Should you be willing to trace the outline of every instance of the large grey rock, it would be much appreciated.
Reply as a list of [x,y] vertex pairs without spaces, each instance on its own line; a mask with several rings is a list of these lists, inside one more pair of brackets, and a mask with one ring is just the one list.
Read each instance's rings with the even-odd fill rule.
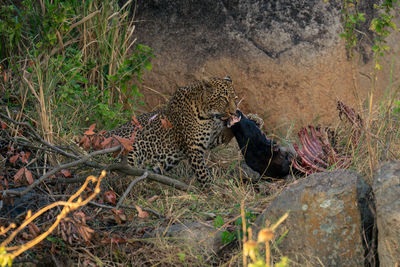
[[282,216],[285,212],[290,211],[288,219],[279,227],[274,238],[278,239],[285,231],[289,231],[278,245],[281,254],[287,256],[293,261],[310,266],[365,266],[365,248],[364,237],[371,234],[364,231],[373,225],[373,216],[368,207],[371,203],[370,196],[371,189],[361,176],[351,170],[337,170],[330,172],[314,174],[296,182],[283,191],[263,213],[256,221],[257,228],[256,235],[260,227],[264,227],[266,220],[273,223]]
[[[336,98],[342,99],[346,104],[358,106],[358,99],[354,95],[355,82],[360,89],[357,93],[361,97],[367,95],[370,81],[367,75],[359,76],[357,72],[370,73],[373,60],[369,60],[371,56],[371,45],[368,41],[373,39],[369,30],[369,22],[376,15],[373,7],[374,1],[359,1],[358,9],[366,14],[367,21],[359,28],[361,49],[366,66],[361,59],[360,70],[348,60],[343,40],[338,35],[342,32],[341,9],[342,0],[318,0],[276,0],[272,1],[256,0],[200,0],[138,0],[135,15],[136,25],[135,36],[138,42],[154,48],[153,70],[144,76],[144,86],[140,86],[150,109],[164,101],[162,93],[171,93],[179,86],[187,85],[206,76],[231,77],[239,96],[244,98],[240,107],[245,112],[254,112],[262,117],[268,130],[279,130],[286,132],[294,120],[300,126],[315,122],[317,116],[319,123],[329,122],[336,117]],[[390,65],[379,72],[377,82],[384,84],[374,88],[385,88],[390,72],[391,52],[394,56],[399,49],[398,38],[390,41],[391,49],[386,55]],[[376,90],[374,95],[379,98],[380,90]]]
[[385,267],[400,265],[400,161],[392,161],[382,165],[375,175],[372,186],[376,201],[376,207],[378,234],[378,250],[380,266]]

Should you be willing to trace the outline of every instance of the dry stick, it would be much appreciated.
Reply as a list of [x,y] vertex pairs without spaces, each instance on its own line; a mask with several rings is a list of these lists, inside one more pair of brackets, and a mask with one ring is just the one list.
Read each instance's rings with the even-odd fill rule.
[[[102,204],[92,201],[91,200],[88,204],[102,208],[111,209],[115,209],[117,208],[109,205]],[[167,219],[167,217],[163,215],[152,209],[148,208],[142,208],[143,211],[151,212],[152,213],[159,217],[161,219]],[[125,205],[121,205],[121,208],[124,208],[133,210],[137,210],[137,208],[133,206]]]
[[[175,179],[170,178],[166,176],[153,173],[149,172],[148,179],[167,185],[171,186],[179,190],[186,191],[191,191],[192,187],[182,182]],[[126,164],[113,164],[106,169],[109,171],[116,171],[124,173],[128,175],[136,176],[143,175],[146,171],[146,170],[135,168],[133,168]]]
[[54,167],[52,170],[46,173],[34,182],[27,187],[26,188],[26,189],[20,192],[13,190],[4,190],[0,191],[0,194],[4,196],[7,195],[13,195],[21,197],[22,196],[29,192],[46,179],[60,170],[69,168],[80,164],[85,162],[86,161],[90,158],[94,156],[103,154],[110,153],[120,150],[122,148],[119,146],[118,146],[106,149],[92,152],[75,161]]
[[[33,137],[37,139],[41,143],[46,146],[67,157],[75,159],[81,163],[85,164],[91,167],[97,168],[104,169],[104,165],[94,162],[88,162],[87,160],[82,162],[80,157],[76,155],[67,152],[57,147],[52,145],[40,137],[40,136],[33,128],[30,124],[24,122],[20,122],[16,121],[9,117],[1,113],[0,112],[0,117],[1,117],[15,124],[24,126],[28,128],[32,133]],[[148,178],[151,180],[167,185],[172,186],[179,190],[186,191],[190,191],[191,188],[186,184],[177,180],[161,175],[153,173],[149,173]],[[143,175],[146,170],[131,167],[126,164],[113,164],[106,169],[109,171],[118,171],[130,175],[136,176]],[[82,182],[87,178],[76,178],[74,179],[61,179],[55,180],[63,183],[67,183]],[[13,195],[21,196],[23,192],[25,194],[31,190],[25,192],[31,185],[25,190],[20,192],[9,190],[0,191],[0,193],[11,192],[7,194],[11,194],[16,193]],[[102,150],[96,151],[88,155],[93,155],[91,156],[102,154],[114,152],[119,150],[120,146],[116,146],[117,149],[102,153],[102,152],[108,150]],[[40,179],[48,174],[48,172],[40,178]],[[83,160],[87,155],[82,158]],[[50,173],[46,178],[51,175]],[[97,154],[92,154],[96,152]],[[71,166],[76,166],[76,164]]]
[[116,206],[117,211],[118,210],[124,200],[127,196],[128,194],[132,189],[135,184],[147,178],[148,176],[148,172],[145,172],[143,175],[137,178],[130,183],[128,187],[123,194],[119,200]]
[[[108,171],[114,171],[122,173],[126,175],[137,176],[142,175],[146,172],[148,172],[148,179],[173,187],[179,190],[186,191],[191,191],[192,187],[184,183],[172,178],[150,172],[148,170],[130,167],[130,166],[126,164],[116,163],[118,164],[113,164],[108,167],[103,166],[99,164],[101,169],[105,169]],[[80,183],[84,181],[86,177],[78,177],[74,178],[58,178],[50,180],[53,183],[64,183],[68,184],[73,183]],[[120,179],[118,178],[112,178],[108,177],[105,179]],[[124,178],[125,176],[119,177]]]
[[1,113],[0,112],[0,117],[1,117],[13,123],[18,125],[27,127],[31,132],[34,138],[41,143],[51,148],[61,154],[68,157],[76,159],[80,159],[78,158],[80,157],[73,154],[71,154],[57,147],[52,145],[40,137],[40,136],[33,128],[29,123],[24,122],[20,122],[16,121],[9,117]]
[[[33,128],[29,123],[23,122],[19,122],[1,113],[0,112],[0,117],[1,117],[17,125],[24,126],[28,128],[35,139],[40,143],[67,157],[75,159],[80,159],[80,157],[74,154],[69,153],[49,143],[45,140],[41,138],[41,137]],[[105,167],[95,162],[84,162],[84,164],[89,166],[92,167],[103,169]]]

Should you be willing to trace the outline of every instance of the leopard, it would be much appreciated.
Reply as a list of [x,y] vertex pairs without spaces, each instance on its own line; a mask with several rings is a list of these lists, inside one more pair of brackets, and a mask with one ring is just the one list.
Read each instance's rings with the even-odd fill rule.
[[205,186],[210,184],[212,180],[212,172],[205,164],[205,153],[219,145],[226,144],[233,138],[233,134],[227,126],[227,120],[236,113],[238,102],[238,97],[234,89],[232,79],[226,76],[225,78],[217,78],[203,79],[192,84],[178,88],[172,95],[168,102],[161,109],[139,115],[136,119],[140,127],[130,122],[108,132],[108,136],[117,135],[124,138],[129,138],[135,133],[135,139],[133,145],[133,150],[128,153],[127,160],[129,165],[141,168],[149,169],[159,174],[163,174],[176,166],[180,161],[187,159],[200,185]]

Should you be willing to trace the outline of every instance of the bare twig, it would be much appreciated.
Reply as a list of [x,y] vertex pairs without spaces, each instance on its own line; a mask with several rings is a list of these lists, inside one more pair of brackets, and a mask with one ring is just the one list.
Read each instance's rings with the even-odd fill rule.
[[116,209],[120,209],[119,208],[124,200],[132,189],[135,184],[147,178],[148,176],[148,172],[145,172],[143,175],[137,178],[130,183],[128,187],[120,198],[116,206]]
[[[46,146],[56,152],[64,156],[74,159],[79,160],[81,157],[78,155],[72,154],[67,152],[63,150],[58,147],[51,144],[42,138],[41,137],[34,129],[29,123],[16,121],[8,116],[1,113],[0,112],[0,117],[4,118],[4,119],[17,125],[23,126],[28,128],[30,131],[32,136],[40,143]],[[91,167],[100,169],[104,169],[104,166],[96,162],[86,161],[85,160],[84,164]]]
[[92,157],[98,155],[110,153],[120,150],[120,146],[115,146],[117,147],[114,147],[102,150],[95,151],[91,153],[86,155],[79,159],[78,160],[55,167],[50,171],[46,173],[34,182],[28,186],[25,190],[19,192],[14,190],[4,190],[0,191],[0,194],[5,195],[9,195],[22,196],[29,192],[37,186],[46,179],[60,170],[69,168],[83,163]]
[[[162,175],[156,174],[144,169],[134,168],[126,164],[121,163],[117,163],[111,165],[107,167],[100,165],[99,169],[100,168],[105,169],[108,171],[114,171],[122,173],[126,175],[135,176],[143,175],[146,172],[148,172],[148,179],[167,185],[171,186],[179,190],[186,191],[190,191],[192,188],[188,185],[175,179]],[[80,183],[84,181],[86,177],[77,177],[75,178],[58,178],[50,180],[53,183]],[[111,179],[115,180],[115,178],[106,177],[106,180]],[[124,176],[119,177],[123,178]]]
[[18,122],[4,114],[0,113],[0,117],[4,118],[4,119],[13,123],[17,125],[23,126],[29,129],[32,135],[36,140],[50,148],[65,156],[76,159],[79,159],[79,156],[72,154],[69,153],[49,143],[43,139],[41,137],[33,128],[29,123],[23,122]]
[[[91,200],[88,204],[102,208],[109,209],[115,209],[117,208],[109,205],[102,204],[92,201]],[[166,219],[169,218],[165,216],[152,209],[148,208],[142,208],[143,211],[151,212],[152,213],[161,219]],[[122,208],[134,210],[137,210],[136,206],[124,205],[119,206]]]
[[[191,191],[192,187],[182,182],[175,179],[170,178],[166,176],[153,173],[149,172],[148,179],[159,182],[160,183],[171,186],[179,190],[186,191]],[[126,164],[120,163],[118,164],[114,164],[108,167],[107,170],[110,171],[116,171],[124,173],[129,175],[136,176],[143,175],[146,171],[146,170],[135,168],[133,168]]]

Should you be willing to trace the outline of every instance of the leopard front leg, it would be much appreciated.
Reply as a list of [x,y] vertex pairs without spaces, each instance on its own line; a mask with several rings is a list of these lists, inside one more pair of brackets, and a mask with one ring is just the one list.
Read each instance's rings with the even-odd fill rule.
[[203,186],[211,182],[211,176],[212,178],[211,172],[206,166],[204,158],[205,150],[198,146],[195,146],[188,149],[187,156],[188,156],[189,162],[193,170],[200,185]]

